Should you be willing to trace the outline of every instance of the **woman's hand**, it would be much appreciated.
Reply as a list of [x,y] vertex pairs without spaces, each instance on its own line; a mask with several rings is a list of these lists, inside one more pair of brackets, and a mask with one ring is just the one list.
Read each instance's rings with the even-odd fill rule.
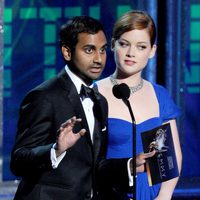
[[[136,156],[136,173],[140,173],[145,171],[145,169],[144,164],[146,163],[146,159],[154,156],[156,152],[155,149],[154,151],[147,153],[141,153]],[[130,163],[131,173],[132,175],[133,173],[133,158]]]

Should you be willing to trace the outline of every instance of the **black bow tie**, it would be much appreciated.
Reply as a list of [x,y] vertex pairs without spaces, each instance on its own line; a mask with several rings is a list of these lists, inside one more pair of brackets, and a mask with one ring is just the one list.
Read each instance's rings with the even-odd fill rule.
[[80,98],[81,96],[82,100],[85,98],[89,98],[93,101],[95,101],[97,99],[97,95],[95,90],[92,88],[86,86],[82,84],[81,87],[80,94]]

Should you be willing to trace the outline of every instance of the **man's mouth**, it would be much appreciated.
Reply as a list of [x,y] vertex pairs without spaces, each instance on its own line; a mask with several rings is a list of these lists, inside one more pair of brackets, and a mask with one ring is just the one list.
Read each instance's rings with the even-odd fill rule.
[[100,73],[102,71],[102,67],[92,67],[91,69],[90,67],[90,72],[95,73]]

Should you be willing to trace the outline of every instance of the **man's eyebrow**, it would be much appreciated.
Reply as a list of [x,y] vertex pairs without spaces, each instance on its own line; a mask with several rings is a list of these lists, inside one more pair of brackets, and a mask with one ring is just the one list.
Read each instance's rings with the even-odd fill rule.
[[[97,47],[95,45],[91,44],[87,44],[82,47],[84,48],[88,48],[89,47],[95,49]],[[106,44],[105,44],[100,48],[107,48],[108,46],[107,42]]]
[[87,44],[82,47],[86,48],[84,47],[90,47],[95,48],[95,45],[91,44]]

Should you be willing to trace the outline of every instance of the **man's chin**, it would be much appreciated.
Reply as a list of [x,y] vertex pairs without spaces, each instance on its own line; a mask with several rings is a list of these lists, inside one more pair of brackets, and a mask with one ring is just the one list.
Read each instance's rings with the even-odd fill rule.
[[99,78],[101,76],[102,72],[103,71],[96,73],[98,72],[92,72],[91,74],[91,71],[88,77],[93,80],[95,80]]

